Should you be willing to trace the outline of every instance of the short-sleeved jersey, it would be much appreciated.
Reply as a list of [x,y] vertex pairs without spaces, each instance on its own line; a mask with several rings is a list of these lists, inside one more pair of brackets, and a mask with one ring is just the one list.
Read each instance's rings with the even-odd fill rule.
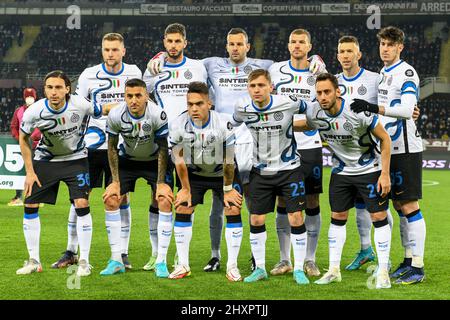
[[[129,79],[137,78],[142,80],[142,73],[136,65],[122,63],[122,69],[116,73],[109,73],[103,63],[101,64],[87,68],[82,72],[78,80],[76,94],[86,98],[98,106],[113,103],[120,103],[125,101],[125,82]],[[89,149],[107,149],[107,139],[105,131],[106,120],[107,116],[103,116],[98,119],[90,119],[87,131],[85,137],[86,144]]]
[[36,127],[42,132],[42,137],[38,145],[35,150],[34,159],[40,161],[49,161],[54,162],[75,160],[87,157],[87,151],[84,140],[84,136],[88,120],[90,116],[97,117],[101,116],[101,108],[96,108],[93,104],[83,97],[72,95],[63,108],[57,111],[53,109],[47,99],[41,99],[29,107],[24,114],[21,126],[21,130],[25,133],[30,135]]
[[[418,102],[420,80],[416,71],[411,65],[401,60],[390,67],[385,67],[380,71],[378,93],[378,104],[386,109],[390,108],[394,108],[400,104],[402,95],[409,94],[413,95]],[[399,119],[385,116],[381,116],[380,119],[386,130],[390,135],[392,142],[392,154],[414,153],[423,151],[422,140],[413,119]]]
[[159,147],[156,141],[158,139],[163,139],[168,137],[168,129],[167,116],[163,109],[151,101],[148,100],[145,112],[141,117],[137,118],[130,113],[126,103],[123,103],[118,107],[111,110],[107,118],[106,130],[108,134],[115,135],[119,135],[124,139],[119,145],[119,156],[132,160],[139,161],[148,161],[157,159]]
[[355,99],[360,99],[376,104],[378,97],[378,86],[379,74],[375,72],[369,71],[362,68],[355,76],[351,77],[347,77],[342,73],[336,75],[339,84],[339,88],[341,92],[341,97],[347,101]]
[[143,79],[146,83],[148,91],[154,93],[157,104],[165,111],[168,117],[169,126],[182,112],[187,111],[187,94],[189,83],[195,81],[207,83],[207,75],[205,67],[200,60],[196,60],[184,57],[181,63],[175,64],[165,63],[160,73],[153,77],[148,70],[145,71]]
[[[277,95],[294,96],[307,102],[311,102],[315,99],[316,93],[315,86],[316,76],[309,71],[309,68],[305,69],[297,69],[293,67],[290,60],[274,63],[269,69],[275,91]],[[322,147],[320,136],[316,129],[311,131],[301,132],[295,132],[294,135],[296,139],[298,149],[301,150],[317,148]],[[294,115],[294,120],[303,119],[306,117],[302,114]]]
[[[235,104],[238,99],[248,97],[248,91],[247,87],[248,81],[248,76],[253,70],[260,69],[267,69],[273,64],[273,60],[264,60],[260,59],[246,58],[245,61],[238,65],[232,62],[230,58],[218,57],[210,57],[202,60],[208,73],[208,80],[214,91],[214,105],[217,112],[222,113],[233,114]],[[253,142],[251,136],[245,126],[236,127],[236,143],[240,144]]]
[[252,136],[254,145],[253,152],[253,166],[263,174],[273,174],[279,171],[295,169],[300,166],[300,158],[298,152],[293,130],[293,115],[304,111],[305,107],[305,103],[301,100],[294,97],[290,97],[275,95],[271,95],[270,103],[260,110],[250,98],[241,99],[236,103],[233,119],[235,123],[245,123],[249,130]]
[[223,176],[223,164],[225,155],[227,148],[234,147],[235,141],[234,129],[230,121],[223,115],[214,111],[210,111],[209,116],[209,120],[203,126],[199,126],[194,123],[186,111],[179,116],[170,128],[170,143],[172,147],[177,146],[182,146],[184,159],[189,171],[194,174],[207,177],[219,177]]
[[317,101],[306,105],[307,109],[306,114],[308,126],[319,130],[322,139],[327,142],[330,147],[333,151],[333,166],[332,173],[346,175],[361,175],[381,170],[380,161],[380,156],[376,149],[377,146],[371,134],[371,130],[378,124],[378,115],[373,115],[367,116],[363,113],[354,113],[350,108],[351,101],[342,99],[341,103],[340,110],[336,115],[331,115],[322,109]]

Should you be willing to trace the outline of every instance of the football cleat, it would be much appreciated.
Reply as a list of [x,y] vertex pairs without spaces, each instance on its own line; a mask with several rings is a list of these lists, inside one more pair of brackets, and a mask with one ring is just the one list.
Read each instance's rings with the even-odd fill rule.
[[220,262],[218,258],[216,257],[214,257],[210,259],[210,260],[204,268],[203,270],[206,272],[211,272],[216,271],[220,269]]
[[78,264],[77,275],[79,277],[85,276],[89,276],[91,273],[92,266],[86,262],[86,260],[82,259],[84,260],[80,260]]
[[284,260],[282,260],[276,264],[270,272],[271,275],[281,275],[292,271],[293,269],[292,265],[291,265],[290,261]]
[[304,272],[305,271],[299,270],[295,270],[293,273],[293,277],[297,284],[301,285],[305,284],[309,284],[310,282],[308,278],[306,276]]
[[161,278],[168,278],[169,274],[168,267],[167,269],[167,265],[165,262],[161,262],[156,264],[155,265],[155,269],[156,277]]
[[11,206],[23,206],[23,202],[21,198],[14,198],[6,205]]
[[121,254],[122,260],[125,267],[127,269],[131,270],[132,268],[131,262],[130,264],[128,257],[128,254]]
[[309,260],[307,261],[305,261],[304,268],[304,273],[305,271],[308,276],[316,276],[314,277],[320,276],[321,273],[315,261]]
[[267,279],[268,277],[266,270],[261,268],[257,267],[253,272],[252,274],[245,278],[244,277],[244,282],[249,283]]
[[357,270],[363,265],[367,263],[375,260],[375,253],[371,247],[368,248],[363,250],[360,250],[357,254],[355,258],[350,264],[345,267],[345,269],[350,271]]
[[226,276],[229,281],[235,282],[242,281],[242,277],[238,268],[236,267],[238,266],[232,266],[229,268],[227,268],[227,271]]
[[410,271],[411,267],[411,263],[412,259],[410,258],[404,258],[403,262],[401,263],[400,264],[394,272],[390,274],[390,277],[393,278],[399,278],[405,274],[406,273]]
[[57,269],[60,268],[65,268],[71,265],[77,264],[78,262],[78,257],[75,253],[68,250],[64,252],[62,257],[56,262],[51,265],[51,268]]
[[391,288],[391,285],[388,270],[384,269],[379,269],[376,274],[376,289],[384,289]]
[[424,271],[423,268],[411,267],[410,267],[409,271],[404,274],[394,282],[397,284],[409,285],[419,283],[424,281],[425,277]]
[[342,279],[339,267],[333,267],[335,268],[330,268],[330,270],[325,273],[320,279],[315,281],[315,284],[323,285],[325,284],[329,284],[335,282],[340,282],[343,280]]
[[100,275],[106,276],[115,274],[124,273],[125,271],[125,267],[123,263],[113,260],[109,260],[106,268],[100,272]]
[[24,266],[16,271],[16,274],[19,275],[23,275],[30,274],[35,272],[38,273],[42,272],[42,267],[40,263],[36,260],[31,258],[27,261],[24,261]]
[[173,272],[167,277],[170,279],[179,279],[190,276],[191,275],[190,266],[178,265],[177,266]]
[[148,271],[150,271],[155,270],[156,264],[156,256],[151,256],[149,260],[145,266],[144,265],[143,270]]

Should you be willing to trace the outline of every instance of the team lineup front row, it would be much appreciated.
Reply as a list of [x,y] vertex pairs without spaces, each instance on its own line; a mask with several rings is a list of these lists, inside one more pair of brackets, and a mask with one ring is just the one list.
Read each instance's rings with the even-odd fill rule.
[[[410,140],[421,137],[408,134],[413,108],[417,101],[417,74],[405,62],[400,76],[384,75],[378,89],[378,105],[361,99],[344,99],[337,77],[326,72],[319,74],[314,81],[316,100],[310,102],[294,96],[273,95],[273,80],[269,71],[258,68],[249,72],[247,82],[248,96],[237,100],[231,116],[213,110],[208,87],[204,82],[194,81],[189,83],[186,96],[187,110],[169,122],[165,109],[149,100],[148,86],[141,78],[130,79],[125,82],[124,102],[114,107],[93,103],[80,96],[70,94],[71,82],[62,71],[48,73],[44,81],[45,98],[30,106],[24,115],[19,142],[26,167],[24,233],[30,258],[17,274],[26,274],[42,271],[39,256],[40,222],[38,212],[40,202],[55,204],[60,180],[67,184],[77,217],[75,225],[80,249],[78,276],[90,275],[89,254],[92,235],[92,220],[88,201],[90,190],[88,154],[84,141],[88,119],[107,115],[106,123],[108,158],[112,179],[103,196],[111,258],[102,276],[125,272],[121,243],[121,214],[128,192],[133,192],[137,178],[145,178],[155,192],[155,200],[159,211],[157,252],[155,271],[157,277],[177,279],[190,275],[189,250],[195,206],[202,203],[205,192],[212,189],[225,205],[226,224],[225,233],[228,256],[226,276],[231,281],[243,280],[236,263],[242,239],[241,209],[243,194],[248,193],[246,200],[250,215],[250,243],[256,269],[243,281],[252,282],[267,278],[265,263],[265,246],[266,238],[265,215],[273,211],[278,196],[284,205],[290,229],[290,244],[294,254],[293,277],[297,284],[308,284],[309,280],[304,270],[308,239],[302,211],[307,211],[306,186],[294,132],[310,132],[315,129],[332,150],[334,159],[329,198],[332,213],[329,231],[329,269],[315,284],[326,284],[341,281],[340,262],[346,235],[345,226],[349,209],[355,206],[356,197],[362,198],[375,228],[374,238],[378,261],[376,288],[390,288],[389,257],[391,242],[391,227],[388,222],[389,195],[401,206],[421,199],[421,153],[410,147]],[[418,208],[407,214],[409,242],[413,242],[411,263],[397,276],[399,284],[423,281],[423,259],[425,236],[425,222]],[[240,176],[235,165],[236,132],[245,126],[251,134],[253,147],[252,167],[247,180]],[[173,229],[178,256],[178,261],[174,271],[169,274],[166,258]],[[33,159],[28,138],[34,128],[39,128],[44,135]],[[379,42],[388,47],[402,44],[388,35]],[[178,191],[174,198],[173,166],[176,170]],[[386,66],[385,73],[400,65],[399,51],[393,66]],[[172,228],[172,205],[176,213]],[[386,130],[394,128],[395,134],[390,136]],[[293,117],[303,113],[303,120]]]

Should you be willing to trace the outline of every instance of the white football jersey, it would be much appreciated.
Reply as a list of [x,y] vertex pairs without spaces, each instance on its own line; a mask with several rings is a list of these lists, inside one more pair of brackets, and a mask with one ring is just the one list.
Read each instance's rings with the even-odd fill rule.
[[[142,80],[142,73],[136,65],[122,63],[122,69],[116,74],[108,72],[104,64],[101,64],[87,68],[82,72],[78,80],[76,94],[88,99],[98,106],[111,103],[120,103],[125,101],[125,82],[129,79],[137,78]],[[105,129],[107,116],[103,116],[98,119],[90,119],[87,131],[85,137],[86,144],[89,149],[107,149],[107,137],[105,133]]]
[[369,71],[361,68],[359,72],[353,77],[347,78],[342,72],[336,75],[341,93],[341,97],[347,101],[355,99],[361,99],[367,101],[371,103],[376,104],[378,99],[378,88],[379,74],[375,72]]
[[320,107],[320,103],[316,102],[307,104],[306,118],[309,127],[319,130],[322,139],[327,142],[333,152],[333,164],[332,173],[346,175],[359,175],[371,173],[381,170],[381,158],[376,149],[377,145],[372,136],[370,131],[378,124],[378,115],[371,114],[369,117],[362,113],[355,113],[349,108],[352,101],[342,100],[340,110],[337,115],[330,115]]
[[300,166],[300,158],[297,152],[297,147],[293,132],[293,115],[304,111],[306,106],[304,102],[294,97],[288,97],[277,95],[271,95],[270,103],[262,109],[257,108],[250,98],[244,98],[239,100],[235,107],[235,111],[233,115],[234,122],[239,123],[244,123],[248,128],[251,133],[254,145],[253,150],[253,166],[263,174],[273,174],[283,170],[291,170]]
[[111,110],[107,118],[106,130],[108,134],[119,135],[124,139],[119,145],[119,156],[136,161],[148,161],[157,159],[158,155],[159,147],[155,140],[161,138],[168,138],[168,129],[167,116],[163,109],[151,101],[148,101],[144,115],[138,118],[134,117],[129,111],[125,102],[118,107]]
[[[311,102],[315,100],[316,94],[315,85],[316,77],[308,69],[297,69],[293,67],[290,60],[274,63],[269,69],[275,92],[279,95],[294,96],[307,102]],[[320,136],[317,130],[311,130],[313,131],[299,132],[295,132],[294,134],[297,144],[297,148],[300,150],[318,148],[322,147]],[[305,119],[305,115],[295,115],[293,120]]]
[[[384,67],[380,73],[378,92],[378,104],[386,109],[395,107],[400,104],[402,95],[407,94],[412,94],[418,102],[420,81],[416,71],[412,66],[401,60],[388,68]],[[392,154],[414,153],[423,151],[422,140],[413,119],[401,119],[385,116],[381,116],[380,120],[389,134],[392,141]]]
[[189,116],[187,111],[179,116],[170,128],[170,143],[172,147],[179,145],[183,147],[183,153],[184,159],[189,171],[194,174],[207,177],[223,177],[223,164],[226,148],[234,147],[235,141],[235,137],[233,127],[230,121],[223,115],[214,111],[210,111],[208,122],[202,126],[196,125]]
[[[259,69],[263,69],[267,70],[274,62],[270,60],[266,60],[250,58],[246,58],[245,61],[238,65],[234,64],[230,58],[218,57],[211,57],[202,60],[208,72],[208,80],[214,91],[214,101],[215,111],[222,113],[233,114],[236,101],[241,98],[249,97],[247,86],[248,82],[248,75],[254,70]],[[252,136],[245,126],[242,125],[236,129],[236,144],[252,143]]]
[[83,97],[71,95],[69,100],[63,108],[57,111],[52,108],[47,99],[42,99],[33,104],[25,111],[21,125],[21,130],[25,133],[29,135],[37,128],[42,132],[42,137],[34,153],[34,159],[40,161],[49,161],[53,162],[74,160],[87,157],[87,151],[84,140],[84,136],[89,116],[97,117],[101,117],[101,109],[96,108],[95,105]]
[[146,82],[148,91],[154,93],[157,104],[166,111],[168,118],[169,125],[183,112],[187,110],[187,94],[189,83],[196,81],[207,83],[207,75],[205,67],[200,60],[195,60],[185,57],[184,57],[181,63],[175,64],[165,63],[160,74],[153,76],[147,69],[144,74],[143,79]]

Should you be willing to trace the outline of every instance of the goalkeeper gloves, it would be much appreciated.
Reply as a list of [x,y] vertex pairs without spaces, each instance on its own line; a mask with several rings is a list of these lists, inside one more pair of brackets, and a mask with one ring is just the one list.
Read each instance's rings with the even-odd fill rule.
[[373,104],[361,99],[354,99],[350,106],[351,110],[356,113],[364,112],[368,112],[378,114],[379,110],[379,106],[377,104]]

